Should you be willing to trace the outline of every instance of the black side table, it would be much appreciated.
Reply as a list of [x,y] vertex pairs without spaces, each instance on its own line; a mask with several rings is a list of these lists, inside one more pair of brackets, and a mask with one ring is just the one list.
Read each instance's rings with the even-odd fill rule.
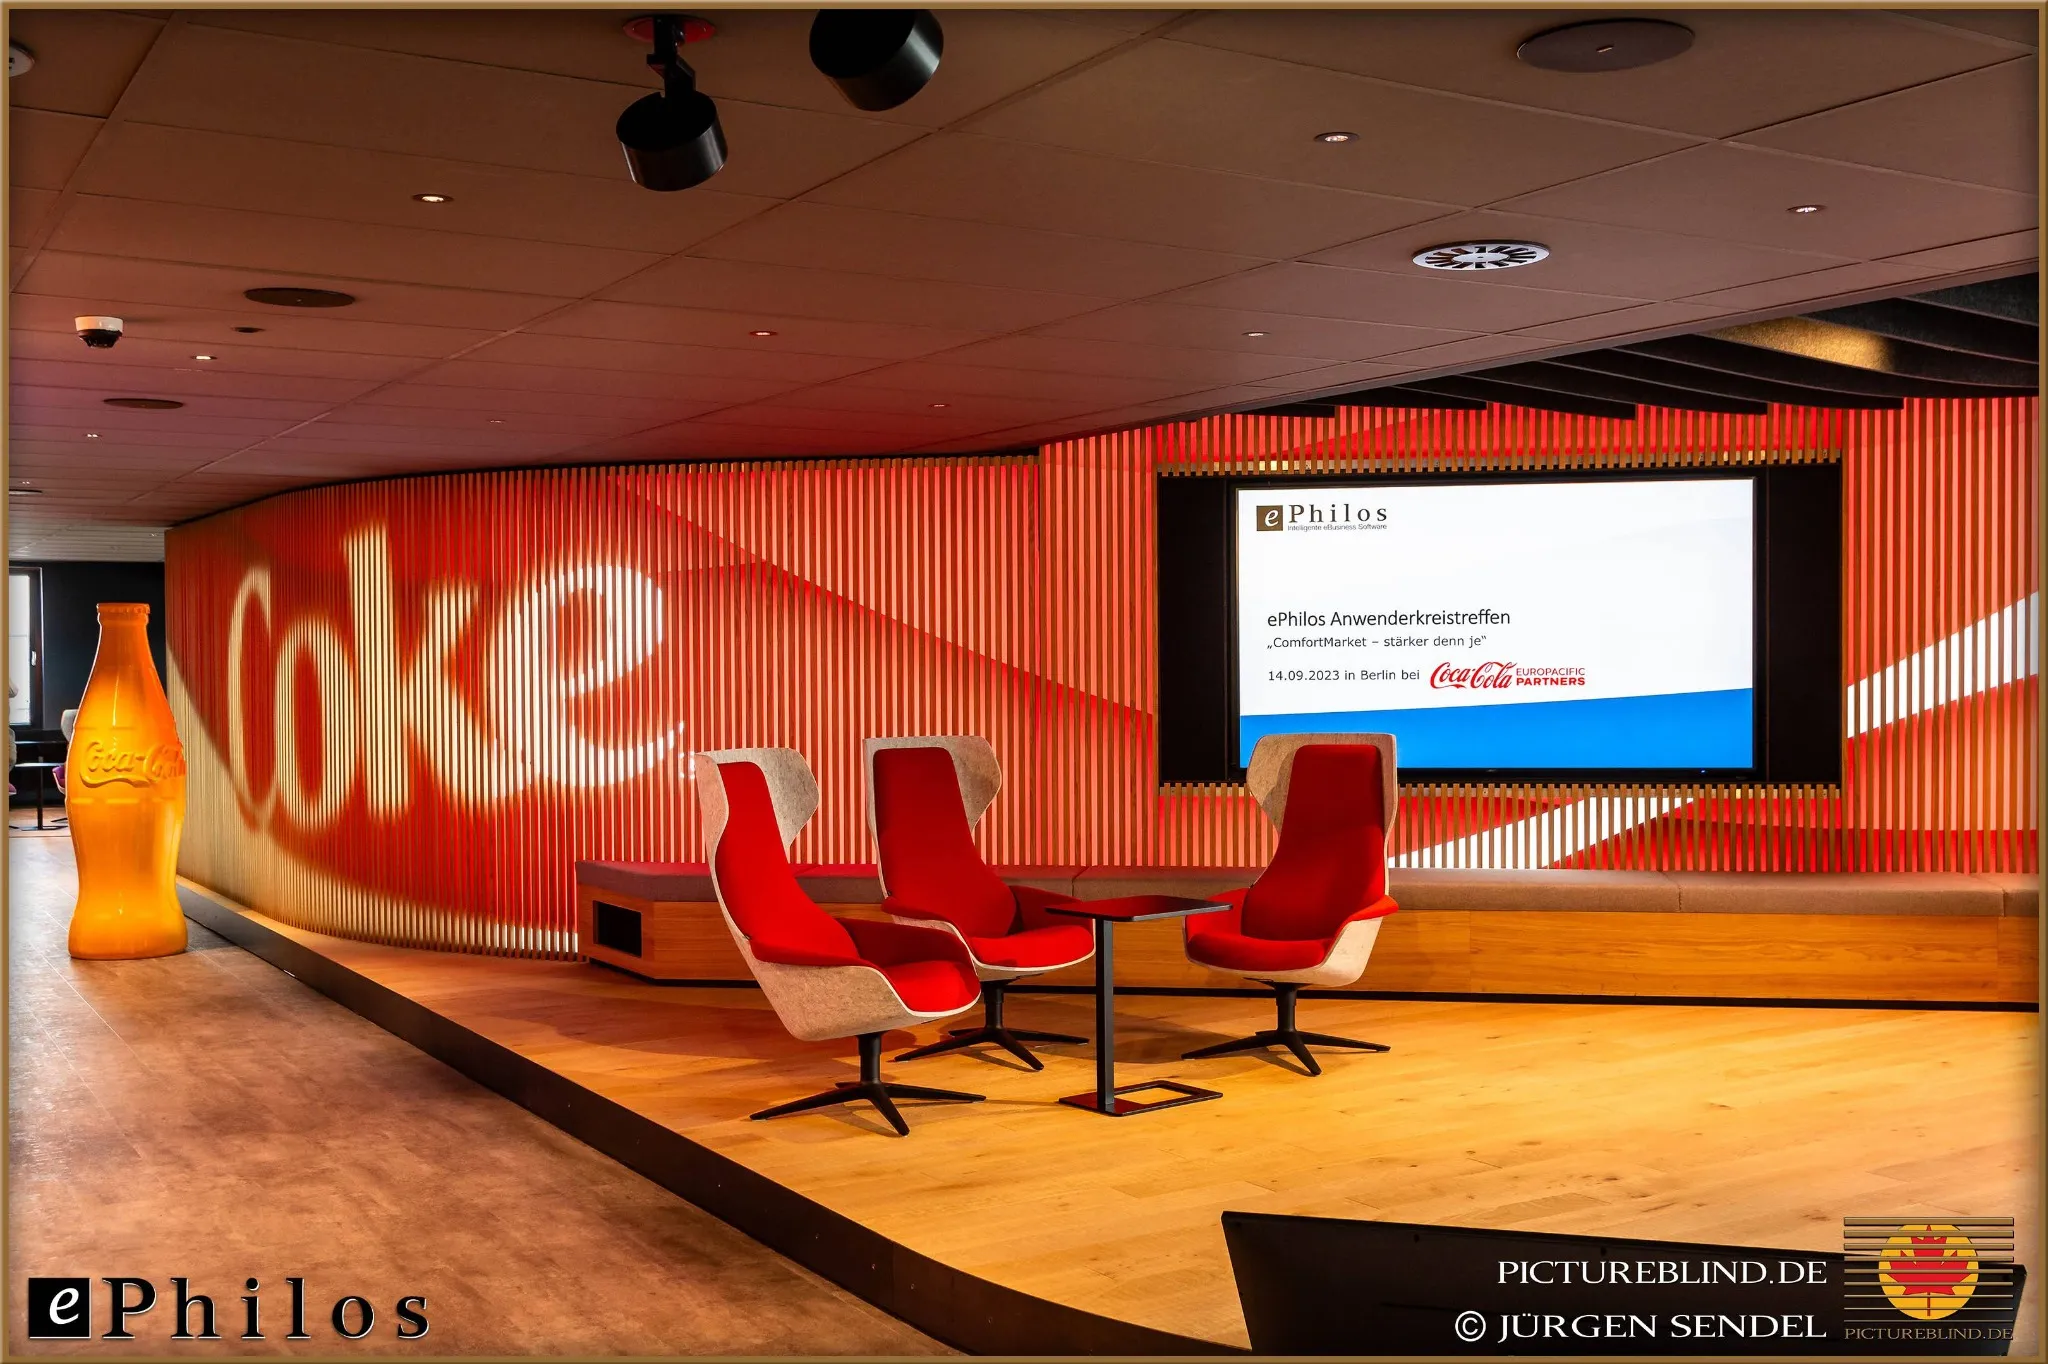
[[[1106,1115],[1118,1117],[1222,1097],[1220,1093],[1171,1080],[1156,1080],[1118,1087],[1114,1080],[1114,1009],[1113,928],[1117,924],[1222,911],[1227,905],[1204,900],[1169,896],[1137,896],[1048,906],[1047,912],[1093,921],[1097,986],[1096,1015],[1097,1085],[1094,1091],[1062,1098],[1061,1103]],[[1126,1094],[1154,1090],[1166,1091],[1171,1097],[1148,1101],[1121,1097]]]

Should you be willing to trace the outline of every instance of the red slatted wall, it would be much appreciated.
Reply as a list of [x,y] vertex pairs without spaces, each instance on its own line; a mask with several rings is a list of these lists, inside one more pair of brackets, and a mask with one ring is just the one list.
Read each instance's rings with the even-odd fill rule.
[[[174,531],[168,553],[171,682],[193,776],[183,864],[188,875],[308,927],[395,942],[534,954],[566,949],[575,858],[698,859],[689,751],[770,742],[800,747],[821,777],[822,812],[794,849],[804,862],[866,862],[858,747],[864,734],[973,731],[992,738],[1009,781],[984,828],[993,861],[1049,864],[1254,865],[1270,851],[1270,833],[1248,798],[1232,791],[1158,791],[1152,765],[1154,472],[1666,465],[1841,458],[1846,509],[1845,675],[1877,722],[1851,740],[1840,791],[1445,788],[1407,792],[1396,846],[1420,865],[1562,865],[1683,869],[2030,870],[2035,866],[2035,404],[2029,400],[1910,403],[1903,413],[1807,413],[1735,418],[1652,411],[1630,425],[1498,408],[1478,414],[1346,410],[1340,420],[1223,417],[1047,447],[1035,458],[574,469],[400,480],[291,494]],[[239,668],[230,668],[231,627],[239,613]]]

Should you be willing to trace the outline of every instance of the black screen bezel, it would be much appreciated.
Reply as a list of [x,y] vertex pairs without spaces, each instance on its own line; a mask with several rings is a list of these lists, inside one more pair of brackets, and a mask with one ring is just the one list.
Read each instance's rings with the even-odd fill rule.
[[1238,690],[1237,493],[1244,492],[1349,487],[1418,487],[1749,479],[1752,485],[1752,765],[1745,768],[1406,768],[1404,782],[1456,784],[1838,784],[1842,767],[1840,467],[1829,461],[1673,468],[1404,471],[1312,475],[1160,474],[1157,478],[1160,720],[1158,738],[1159,780],[1168,785],[1242,782],[1236,749]]

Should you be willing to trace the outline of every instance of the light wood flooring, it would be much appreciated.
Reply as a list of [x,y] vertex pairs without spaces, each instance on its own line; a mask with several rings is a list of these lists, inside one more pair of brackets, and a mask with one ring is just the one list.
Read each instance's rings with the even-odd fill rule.
[[[1175,1077],[1224,1091],[1221,1100],[1114,1121],[1054,1102],[1093,1085],[1090,1047],[1049,1047],[1042,1074],[966,1054],[888,1067],[897,1079],[987,1094],[983,1105],[905,1107],[913,1132],[899,1140],[862,1106],[754,1124],[745,1114],[852,1077],[853,1043],[798,1043],[783,1031],[757,991],[654,986],[599,967],[409,951],[330,938],[263,922],[471,1029],[934,1258],[1035,1295],[1161,1329],[1246,1344],[1218,1216],[1229,1209],[1836,1250],[1844,1214],[2013,1214],[2023,1263],[2040,1266],[2038,1016],[2008,1012],[1307,1000],[1302,1026],[1392,1044],[1387,1055],[1329,1055],[1322,1079],[1307,1079],[1258,1054],[1187,1062],[1180,1052],[1269,1024],[1267,999],[1119,996],[1118,1078]],[[1088,1034],[1089,998],[1017,995],[1012,1025]],[[2039,1343],[2030,1301],[2015,1355]]]

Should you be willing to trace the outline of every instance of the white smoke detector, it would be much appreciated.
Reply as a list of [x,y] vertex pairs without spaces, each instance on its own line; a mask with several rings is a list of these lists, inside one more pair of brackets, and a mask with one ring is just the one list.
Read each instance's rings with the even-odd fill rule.
[[8,73],[10,77],[24,74],[35,65],[35,57],[31,50],[18,42],[10,42],[8,48]]
[[1507,269],[1534,264],[1547,258],[1550,253],[1546,246],[1528,242],[1466,242],[1436,246],[1417,253],[1412,259],[1413,263],[1426,269],[1452,271],[1478,271]]

